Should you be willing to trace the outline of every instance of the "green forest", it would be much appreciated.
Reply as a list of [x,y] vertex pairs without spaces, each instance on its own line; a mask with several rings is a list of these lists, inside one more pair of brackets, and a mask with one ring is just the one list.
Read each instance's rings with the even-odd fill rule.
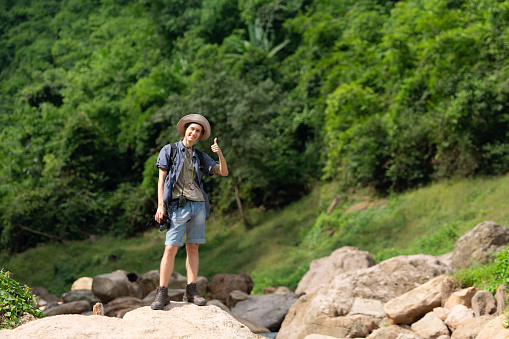
[[[230,175],[224,179],[206,178],[213,214],[237,216],[242,207],[274,211],[313,191],[316,186],[333,183],[339,193],[368,188],[382,196],[453,178],[502,175],[509,171],[509,1],[485,0],[165,0],[1,0],[0,5],[0,190],[1,249],[18,253],[43,242],[86,239],[93,235],[133,236],[147,229],[146,223],[155,212],[157,201],[157,156],[161,147],[180,138],[175,125],[185,114],[198,113],[207,117],[212,127],[212,138],[196,146],[214,157],[209,148],[216,136],[229,165]],[[257,227],[246,221],[246,229]]]

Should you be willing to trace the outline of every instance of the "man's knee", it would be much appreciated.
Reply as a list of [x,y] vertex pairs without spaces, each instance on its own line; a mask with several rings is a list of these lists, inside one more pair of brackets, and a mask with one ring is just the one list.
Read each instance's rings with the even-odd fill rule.
[[169,257],[173,257],[175,256],[177,252],[179,247],[178,246],[174,246],[168,245],[170,246],[165,246],[164,255],[165,256]]
[[186,251],[188,254],[189,255],[196,255],[198,254],[198,250],[199,244],[190,243],[186,243]]

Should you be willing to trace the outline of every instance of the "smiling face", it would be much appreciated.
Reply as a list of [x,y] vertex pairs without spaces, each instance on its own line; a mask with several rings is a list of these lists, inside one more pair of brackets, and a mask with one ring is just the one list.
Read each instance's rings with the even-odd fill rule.
[[203,130],[202,126],[196,123],[191,123],[186,129],[184,137],[186,141],[192,145],[195,141],[200,140],[198,139],[202,136]]

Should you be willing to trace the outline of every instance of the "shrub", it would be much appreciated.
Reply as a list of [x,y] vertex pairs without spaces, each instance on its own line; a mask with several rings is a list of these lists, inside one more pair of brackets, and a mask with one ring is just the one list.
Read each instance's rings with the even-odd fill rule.
[[508,284],[509,280],[509,248],[505,248],[505,249],[495,254],[495,259],[492,263],[482,266],[476,266],[458,271],[455,276],[462,286],[469,286],[476,285],[478,288],[488,290],[494,295],[499,285],[503,283]]
[[11,329],[17,327],[20,323],[20,319],[26,312],[40,318],[44,317],[44,315],[38,308],[28,287],[26,286],[22,286],[13,279],[10,278],[10,273],[2,269],[0,272],[0,329]]

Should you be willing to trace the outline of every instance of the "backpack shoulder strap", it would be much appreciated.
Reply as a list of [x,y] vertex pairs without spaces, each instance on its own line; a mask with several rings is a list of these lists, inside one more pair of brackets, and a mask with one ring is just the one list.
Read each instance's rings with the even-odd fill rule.
[[171,161],[171,165],[173,165],[177,150],[177,148],[176,143],[172,143],[171,146],[170,157]]
[[202,152],[197,149],[195,149],[199,159],[199,169],[202,173],[203,174],[204,169],[203,165],[204,163],[203,152]]

